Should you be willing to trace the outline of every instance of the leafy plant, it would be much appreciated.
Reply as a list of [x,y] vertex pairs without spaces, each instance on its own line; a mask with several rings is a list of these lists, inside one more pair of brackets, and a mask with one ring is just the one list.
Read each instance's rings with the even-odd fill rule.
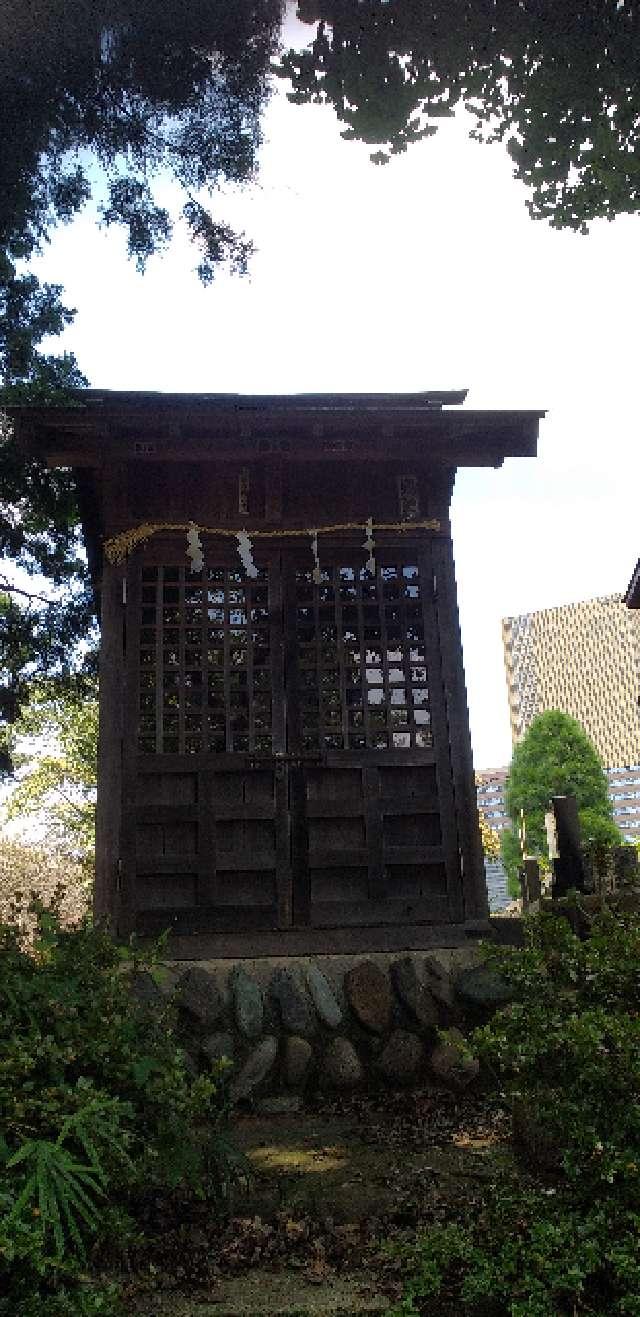
[[521,1159],[517,1175],[507,1171],[492,1185],[474,1219],[435,1230],[408,1246],[403,1256],[411,1277],[399,1314],[420,1313],[422,1301],[436,1296],[453,1301],[457,1312],[505,1317],[572,1317],[579,1312],[599,1317],[640,1313],[640,953],[640,918],[607,908],[594,917],[588,938],[577,938],[566,919],[546,913],[528,920],[525,949],[491,950],[489,958],[510,983],[514,1000],[469,1039],[512,1114],[515,1143]]
[[216,1071],[193,1078],[173,1035],[171,1003],[154,1010],[137,1005],[129,987],[130,950],[119,948],[104,930],[84,923],[72,929],[62,928],[56,908],[37,904],[34,910],[35,934],[27,950],[19,919],[0,927],[0,1009],[3,1019],[0,1049],[0,1278],[9,1297],[8,1313],[77,1314],[113,1311],[115,1297],[82,1281],[95,1250],[108,1241],[110,1252],[140,1236],[139,1224],[150,1198],[167,1203],[176,1195],[208,1201],[215,1211],[225,1204],[242,1168],[226,1143],[226,1094]]
[[[66,1251],[75,1250],[84,1257],[83,1227],[95,1233],[100,1219],[99,1198],[104,1198],[109,1179],[103,1160],[103,1151],[107,1150],[116,1159],[131,1164],[122,1142],[120,1103],[112,1099],[95,1099],[65,1120],[56,1141],[41,1139],[27,1139],[5,1163],[7,1173],[19,1165],[28,1176],[8,1217],[8,1226],[14,1225],[20,1218],[30,1214],[38,1219],[38,1225],[44,1237],[51,1231],[58,1260],[62,1260]],[[83,1163],[78,1161],[74,1147],[80,1145],[87,1160]]]

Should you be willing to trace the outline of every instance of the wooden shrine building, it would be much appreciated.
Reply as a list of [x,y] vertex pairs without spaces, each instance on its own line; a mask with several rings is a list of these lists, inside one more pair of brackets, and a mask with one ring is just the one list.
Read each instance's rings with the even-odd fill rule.
[[487,913],[457,609],[448,507],[458,466],[500,466],[505,456],[534,456],[541,412],[462,411],[465,393],[276,396],[178,395],[88,390],[71,407],[17,408],[14,416],[22,442],[53,465],[75,468],[87,550],[100,604],[102,625],[96,907],[123,934],[155,935],[170,927],[172,953],[179,957],[303,954],[455,945],[482,930]]

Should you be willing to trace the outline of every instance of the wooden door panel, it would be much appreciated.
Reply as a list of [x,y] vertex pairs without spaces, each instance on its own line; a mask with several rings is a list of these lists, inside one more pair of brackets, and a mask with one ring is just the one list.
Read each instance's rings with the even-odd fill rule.
[[[300,755],[301,777],[298,808],[305,813],[294,828],[295,847],[293,862],[297,899],[293,912],[314,925],[447,920],[459,907],[459,874],[453,813],[447,814],[450,765],[430,566],[427,553],[390,546],[378,551],[375,574],[364,567],[364,554],[343,548],[323,549],[318,580],[303,559],[291,558],[284,576],[287,594],[287,648],[288,748]],[[310,755],[321,756],[322,767],[307,763]]]
[[375,574],[365,568],[363,551],[346,546],[323,547],[319,580],[298,550],[256,557],[260,576],[248,580],[231,551],[205,550],[204,572],[193,580],[174,541],[172,548],[155,543],[151,555],[131,565],[128,616],[128,716],[138,730],[125,770],[124,857],[132,926],[149,933],[170,926],[179,933],[438,922],[460,918],[461,896],[446,717],[429,550],[397,544],[378,548]]
[[137,733],[127,765],[124,808],[125,859],[134,927],[145,934],[168,926],[181,933],[214,927],[235,930],[284,927],[291,919],[291,878],[288,813],[276,772],[284,741],[280,557],[256,554],[258,578],[248,578],[233,551],[205,549],[203,571],[193,576],[176,542],[153,545],[153,553],[130,564],[128,620],[128,712]]
[[413,926],[420,923],[447,923],[449,918],[449,903],[446,896],[439,895],[425,900],[387,898],[378,902],[374,899],[352,902],[347,901],[327,904],[317,903],[312,907],[312,927],[319,928],[390,925],[399,926]]
[[[290,909],[290,865],[280,863],[279,831],[288,828],[288,819],[277,817],[275,772],[246,765],[228,769],[202,769],[196,776],[197,818],[179,819],[180,806],[171,807],[171,822],[148,820],[151,812],[157,819],[163,807],[140,804],[135,808],[137,841],[135,899],[138,931],[147,933],[159,930],[157,911],[162,911],[161,926],[183,932],[214,924],[218,911],[220,929],[277,928],[288,922]],[[173,774],[160,772],[146,774],[143,765],[137,770],[143,803],[157,790],[160,796],[168,794]],[[272,782],[270,798],[267,789],[267,778]],[[188,806],[190,817],[195,806]]]

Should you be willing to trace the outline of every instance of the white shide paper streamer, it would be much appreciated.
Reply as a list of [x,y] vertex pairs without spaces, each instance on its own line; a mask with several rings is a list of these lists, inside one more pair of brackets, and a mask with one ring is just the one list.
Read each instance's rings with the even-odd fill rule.
[[192,573],[201,573],[204,567],[203,550],[199,528],[193,523],[189,523],[189,527],[187,533],[187,554],[190,559],[190,569]]
[[246,572],[247,576],[254,578],[258,577],[258,569],[254,563],[251,539],[246,531],[239,531],[236,536],[238,549],[242,564]]
[[365,566],[368,571],[375,575],[376,567],[374,552],[375,547],[375,543],[373,535],[373,518],[369,517],[366,524],[366,537],[363,546],[368,552],[368,556]]
[[320,585],[321,577],[318,546],[318,530],[313,530],[309,532],[311,539],[311,549],[314,561],[314,566],[312,576],[313,582]]

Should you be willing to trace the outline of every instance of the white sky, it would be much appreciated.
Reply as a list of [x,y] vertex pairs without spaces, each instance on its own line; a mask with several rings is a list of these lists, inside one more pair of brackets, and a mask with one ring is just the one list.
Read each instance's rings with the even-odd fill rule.
[[[269,107],[259,182],[215,202],[217,213],[253,238],[257,251],[245,280],[220,274],[207,290],[196,281],[194,252],[180,230],[166,255],[152,259],[143,278],[127,260],[124,234],[99,230],[90,212],[57,233],[36,267],[40,276],[63,284],[65,303],[78,309],[74,325],[53,346],[73,349],[92,386],[104,388],[257,392],[414,390],[469,387],[468,408],[548,408],[537,459],[507,460],[501,470],[464,470],[457,478],[453,509],[455,550],[475,767],[507,764],[511,750],[500,629],[501,616],[625,590],[640,550],[640,453],[636,415],[640,218],[597,223],[588,237],[554,231],[529,219],[523,188],[513,180],[507,152],[467,141],[465,117],[444,123],[437,135],[381,168],[370,164],[366,147],[343,141],[329,109],[291,106],[280,91]],[[166,186],[162,198],[175,210],[178,197]]]

